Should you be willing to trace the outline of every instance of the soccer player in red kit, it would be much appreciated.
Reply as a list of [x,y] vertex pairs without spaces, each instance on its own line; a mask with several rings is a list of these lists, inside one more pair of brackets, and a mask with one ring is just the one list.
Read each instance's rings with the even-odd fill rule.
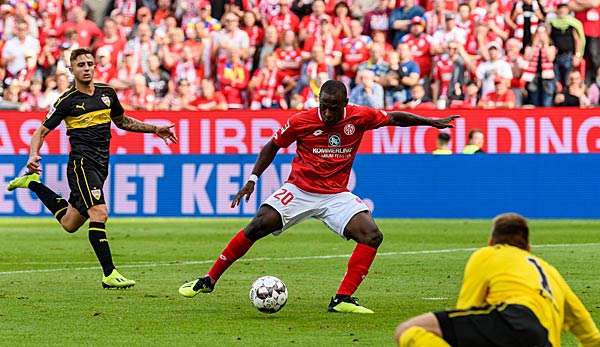
[[249,224],[232,238],[206,275],[179,287],[180,294],[186,297],[192,297],[201,292],[206,293],[212,292],[216,282],[228,267],[247,252],[254,242],[270,234],[276,235],[296,224],[311,217],[321,220],[333,231],[345,239],[353,239],[357,244],[349,260],[346,273],[328,308],[329,312],[364,313],[374,313],[370,309],[360,306],[352,296],[368,272],[383,238],[366,205],[356,196],[346,189],[353,162],[364,133],[369,130],[385,126],[399,126],[403,127],[425,125],[432,126],[440,129],[452,127],[451,123],[457,116],[440,119],[425,118],[406,112],[394,112],[388,113],[362,106],[348,105],[346,86],[341,82],[329,79],[321,88],[319,98],[319,107],[293,115],[262,149],[257,159],[251,177],[234,198],[232,207],[237,206],[244,197],[247,202],[253,192],[258,178],[272,162],[280,148],[284,148],[296,142],[297,148],[290,176],[283,186],[263,202],[256,215]]

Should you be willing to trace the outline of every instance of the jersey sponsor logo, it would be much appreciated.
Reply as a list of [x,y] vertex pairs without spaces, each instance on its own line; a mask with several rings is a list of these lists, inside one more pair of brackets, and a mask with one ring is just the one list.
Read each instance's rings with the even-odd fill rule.
[[92,195],[95,198],[93,199],[99,200],[101,196],[101,190],[99,189],[94,189],[90,191]]
[[110,97],[106,96],[107,95],[102,95],[101,97],[101,101],[108,107],[110,107],[111,101]]
[[85,102],[82,102],[81,105],[75,104],[75,109],[83,109],[81,110],[85,111]]
[[337,134],[333,134],[329,135],[328,143],[330,147],[337,147],[341,146],[341,137]]
[[353,124],[349,123],[350,124],[346,124],[344,128],[344,133],[349,136],[354,134],[355,132],[355,126]]
[[313,136],[319,136],[323,134],[324,132],[321,130],[319,129],[313,132]]

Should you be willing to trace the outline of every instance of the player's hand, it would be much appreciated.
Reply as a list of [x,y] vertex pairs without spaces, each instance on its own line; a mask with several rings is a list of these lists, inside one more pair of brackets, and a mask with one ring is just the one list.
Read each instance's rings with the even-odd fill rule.
[[453,126],[451,123],[456,119],[461,117],[457,115],[451,115],[451,116],[444,118],[438,119],[434,119],[432,122],[431,126],[440,129],[449,128],[453,128]]
[[169,124],[171,125],[163,126],[157,126],[156,131],[156,135],[157,135],[162,139],[164,140],[166,144],[169,144],[169,140],[172,143],[177,143],[178,139],[172,129],[175,125],[173,124]]
[[42,158],[38,155],[30,157],[29,157],[28,161],[26,165],[30,173],[36,173],[40,174],[41,170],[40,162]]
[[233,208],[239,205],[243,197],[245,197],[245,201],[248,202],[254,190],[255,184],[254,182],[250,181],[249,180],[236,195],[233,200],[231,204],[231,208]]

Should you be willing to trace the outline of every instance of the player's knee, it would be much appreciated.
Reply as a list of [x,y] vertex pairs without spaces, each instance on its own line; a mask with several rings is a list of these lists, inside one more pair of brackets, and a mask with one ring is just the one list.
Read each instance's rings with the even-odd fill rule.
[[88,210],[89,217],[91,221],[101,222],[105,223],[108,219],[108,213],[107,209],[103,206],[94,206]]
[[69,233],[73,233],[77,231],[79,229],[79,225],[71,224],[61,224],[64,230]]
[[360,241],[359,239],[359,242],[375,248],[379,247],[383,241],[383,235],[380,230],[376,227],[374,227],[365,231],[361,236],[362,236]]

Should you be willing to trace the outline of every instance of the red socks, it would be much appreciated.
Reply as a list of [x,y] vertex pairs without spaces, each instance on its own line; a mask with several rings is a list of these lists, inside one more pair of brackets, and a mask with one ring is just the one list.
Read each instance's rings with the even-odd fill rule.
[[250,248],[254,242],[246,237],[243,228],[231,239],[211,268],[208,273],[208,274],[215,283],[231,264],[244,255]]
[[351,296],[356,290],[366,276],[371,265],[377,253],[377,249],[367,245],[358,243],[356,246],[348,262],[348,269],[336,294],[339,295],[346,295]]

